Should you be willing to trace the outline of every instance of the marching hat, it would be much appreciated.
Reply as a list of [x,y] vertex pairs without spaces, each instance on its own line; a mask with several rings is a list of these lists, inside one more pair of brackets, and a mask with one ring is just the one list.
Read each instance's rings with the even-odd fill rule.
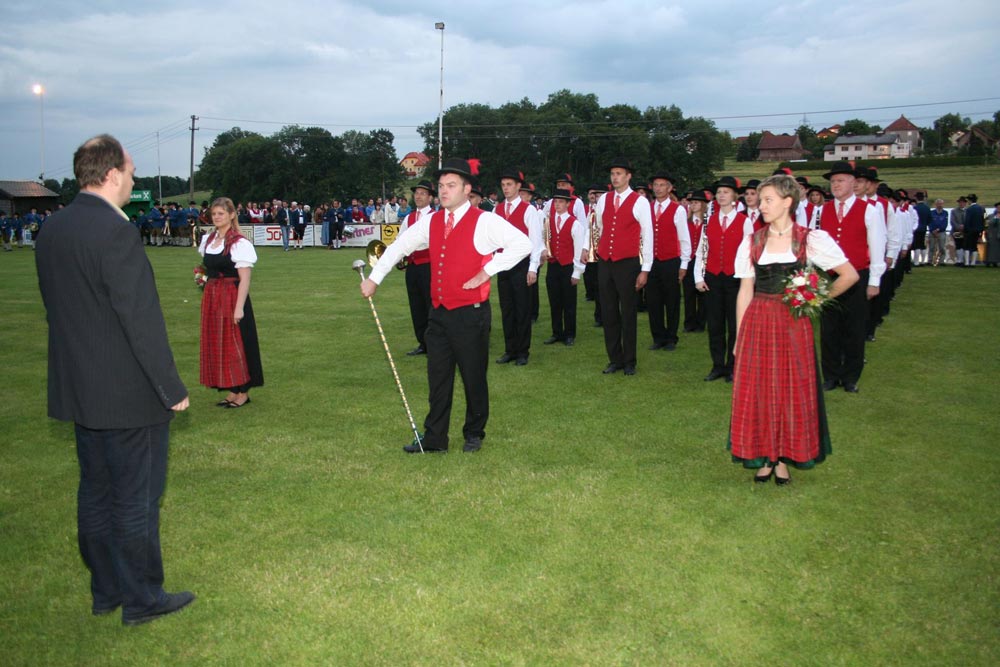
[[970,201],[974,203],[978,203],[978,196],[975,194],[970,193],[967,196],[968,201]]
[[588,188],[587,192],[594,192],[603,193],[609,190],[605,184],[593,184]]
[[571,175],[568,173],[560,173],[555,177],[554,182],[567,182],[573,185],[573,181]]
[[792,176],[792,170],[787,167],[780,167],[775,169],[772,175],[777,175]]
[[874,182],[879,182],[877,169],[862,166],[855,169],[855,178],[862,178]]
[[876,194],[883,197],[887,198],[892,197],[893,193],[893,189],[885,182],[880,182],[876,190]]
[[676,185],[676,179],[670,174],[666,172],[656,172],[650,179],[650,183],[656,180],[660,179],[665,180],[671,183],[671,185]]
[[965,196],[961,196],[955,201],[960,202],[967,202],[968,200]]
[[556,188],[552,196],[552,199],[558,199],[565,200],[569,201],[573,199],[573,195],[571,190],[562,188]]
[[855,170],[849,162],[845,161],[837,161],[827,173],[823,174],[823,178],[829,180],[833,175],[844,174],[854,176],[856,175]]
[[632,182],[630,184],[633,190],[643,190],[648,192],[650,190],[650,186],[646,182],[646,181],[637,177],[633,176]]
[[[537,193],[534,183],[528,183],[522,182],[522,186],[518,189],[523,192],[529,192],[533,194],[533,195],[537,194]],[[507,176],[504,178],[512,178]]]
[[751,179],[742,187],[742,192],[745,192],[750,189],[757,190],[760,185],[761,181],[757,179]]
[[621,168],[629,172],[631,175],[634,171],[631,161],[624,157],[617,157],[611,161],[607,168],[609,170],[616,168]]
[[707,192],[704,190],[695,190],[687,194],[686,198],[690,200],[705,202],[709,201],[708,200]]
[[432,195],[434,195],[436,191],[434,187],[430,181],[424,178],[415,185],[410,188],[411,192],[415,192],[416,190],[421,188],[426,190]]
[[909,199],[908,192],[904,189],[896,189],[893,196],[897,199]]
[[471,178],[477,175],[478,170],[474,171],[470,165],[470,161],[459,158],[448,158],[443,161],[442,167],[435,172],[435,179],[438,179],[442,174],[453,173],[467,178]]
[[478,177],[471,177],[471,189],[470,194],[476,194],[481,198],[485,199]]
[[523,172],[519,170],[511,168],[507,168],[504,172],[501,173],[500,180],[506,179],[510,179],[518,182],[522,184],[526,182],[526,178]]
[[807,196],[813,192],[818,192],[825,197],[825,192],[823,188],[817,185],[810,185],[808,189],[806,194]]
[[807,177],[802,176],[798,176],[793,178],[797,183],[808,188],[810,184]]
[[714,184],[713,191],[717,191],[719,188],[726,187],[731,189],[738,193],[741,189],[741,185],[739,179],[731,176],[723,176]]

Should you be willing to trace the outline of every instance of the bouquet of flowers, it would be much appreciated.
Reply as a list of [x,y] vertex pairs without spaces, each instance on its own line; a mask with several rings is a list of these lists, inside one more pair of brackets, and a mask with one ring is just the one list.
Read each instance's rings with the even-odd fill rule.
[[199,265],[194,268],[194,277],[195,283],[198,288],[203,289],[208,280],[206,267],[203,265]]
[[831,300],[829,279],[817,271],[811,264],[794,272],[785,281],[782,299],[794,316],[799,318],[807,316],[813,319],[817,318],[822,310]]

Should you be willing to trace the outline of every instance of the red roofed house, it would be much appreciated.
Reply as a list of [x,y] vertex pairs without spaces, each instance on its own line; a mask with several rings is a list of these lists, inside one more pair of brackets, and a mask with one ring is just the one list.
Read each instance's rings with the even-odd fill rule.
[[409,152],[401,159],[400,164],[408,177],[412,178],[421,176],[426,168],[430,164],[430,160],[423,152]]
[[897,120],[892,123],[883,130],[884,133],[893,133],[899,136],[901,142],[909,142],[912,150],[923,148],[923,140],[920,135],[920,128],[907,119],[902,114]]
[[834,138],[839,135],[840,130],[843,129],[841,125],[837,124],[821,130],[816,134],[817,138],[822,139],[827,139]]
[[777,135],[765,130],[757,146],[758,154],[758,160],[767,161],[799,160],[810,155],[809,151],[804,150],[798,136],[785,134]]

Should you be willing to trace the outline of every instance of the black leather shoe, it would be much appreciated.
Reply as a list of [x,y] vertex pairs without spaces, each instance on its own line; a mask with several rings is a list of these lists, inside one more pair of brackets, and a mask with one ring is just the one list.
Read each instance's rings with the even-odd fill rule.
[[649,346],[648,348],[651,352],[652,351],[663,349],[666,345],[665,343],[654,342],[654,343]]
[[[415,442],[403,447],[403,451],[410,454],[421,453],[421,447]],[[440,448],[429,447],[425,445],[423,448],[423,453],[447,453],[448,447]]]
[[524,366],[528,364],[528,358],[526,357],[518,357],[515,362],[516,366]]
[[833,379],[829,379],[824,381],[822,387],[826,391],[830,391],[836,389],[840,384],[838,380]]
[[467,438],[463,446],[463,452],[469,453],[476,452],[480,450],[482,446],[482,439],[478,437],[471,437]]
[[573,346],[575,342],[575,337],[568,337],[563,341],[566,346]]
[[405,354],[408,356],[415,356],[422,355],[426,354],[426,350],[423,346],[419,346],[409,351]]
[[236,403],[231,401],[224,407],[228,409],[237,409],[242,407],[248,404],[252,401],[248,395],[246,399],[243,403]]
[[496,359],[496,363],[501,364],[505,364],[513,361],[513,357],[505,353],[500,358]]
[[771,478],[775,473],[775,467],[772,467],[770,471],[767,475],[760,475],[758,474],[754,476],[754,483],[765,483],[769,482]]
[[621,365],[614,363],[609,363],[606,367],[602,372],[604,374],[612,374],[622,369]]
[[787,485],[791,483],[791,477],[779,477],[775,472],[775,484],[780,486]]
[[120,606],[121,602],[116,602],[111,605],[102,607],[98,607],[96,606],[92,607],[92,615],[97,616],[103,616],[111,613],[117,610]]
[[560,338],[556,336],[550,336],[550,337],[544,340],[542,344],[549,345],[550,345],[560,341]]
[[221,407],[225,408],[230,406],[230,401],[226,399],[223,400],[216,403],[216,407]]
[[624,374],[627,376],[633,376],[636,374],[636,370],[635,366],[631,365],[626,365],[624,368]]
[[713,369],[706,377],[705,375],[704,381],[708,382],[717,380],[724,377],[724,373]]
[[850,393],[859,393],[859,386],[855,383],[844,383],[844,388],[845,392]]
[[876,341],[875,335],[871,334],[873,335],[866,335],[866,339],[865,337],[866,342],[870,342],[872,343]]
[[164,600],[151,608],[135,614],[124,613],[122,621],[124,626],[136,626],[176,612],[189,605],[195,598],[194,594],[185,590],[184,592],[165,594]]
[[666,351],[672,351],[676,350],[676,343],[670,342],[663,344],[662,349]]
[[734,377],[732,373],[730,373],[725,376],[725,379],[726,383],[732,383],[734,379]]

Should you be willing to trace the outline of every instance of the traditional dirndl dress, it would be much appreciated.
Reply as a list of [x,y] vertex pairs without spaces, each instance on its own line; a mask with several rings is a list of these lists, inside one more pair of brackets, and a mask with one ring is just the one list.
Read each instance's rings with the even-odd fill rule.
[[[743,316],[737,339],[729,445],[733,461],[753,469],[782,462],[797,468],[811,468],[825,459],[832,451],[817,360],[812,322],[808,317],[796,318],[782,300],[785,281],[790,274],[806,265],[807,235],[826,234],[796,225],[793,234],[792,252],[796,261],[760,264],[768,229],[763,229],[748,239],[755,280],[754,296]],[[846,259],[834,242],[833,260],[824,262],[824,269],[844,263]]]
[[[262,386],[264,382],[254,315],[251,300],[248,293],[243,309],[245,315],[237,326],[233,316],[238,293],[239,275],[232,254],[234,250],[228,239],[221,253],[208,252],[207,247],[215,236],[214,231],[204,239],[200,249],[203,255],[208,281],[204,289],[201,311],[200,382],[203,386],[241,393],[252,387]],[[250,245],[245,239],[236,242]]]

